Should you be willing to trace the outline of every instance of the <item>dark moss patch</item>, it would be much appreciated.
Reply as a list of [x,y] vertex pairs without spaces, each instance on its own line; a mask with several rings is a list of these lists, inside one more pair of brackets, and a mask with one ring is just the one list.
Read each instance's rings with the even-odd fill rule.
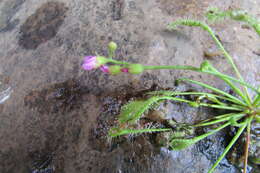
[[62,83],[58,83],[53,85],[48,86],[42,90],[30,92],[25,98],[24,101],[25,105],[31,108],[35,108],[41,113],[48,113],[67,112],[77,107],[80,103],[79,101],[81,97],[82,91],[82,90],[78,84],[75,80],[69,80]]
[[20,29],[21,34],[18,42],[20,46],[21,46],[26,49],[35,49],[41,44],[49,40],[54,37],[57,33],[64,20],[66,16],[66,12],[68,9],[65,5],[64,3],[54,2],[49,2],[44,4],[38,9],[37,9],[35,13],[29,17],[27,19]]

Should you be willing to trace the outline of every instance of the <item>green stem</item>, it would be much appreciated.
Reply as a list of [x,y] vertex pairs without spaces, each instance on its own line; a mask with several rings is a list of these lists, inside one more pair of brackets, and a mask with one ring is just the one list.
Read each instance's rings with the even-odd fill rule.
[[[260,92],[252,86],[246,83],[236,79],[230,76],[222,74],[223,73],[217,73],[206,71],[201,71],[200,68],[195,67],[191,66],[183,66],[179,65],[173,66],[161,65],[163,66],[144,66],[144,69],[147,70],[153,70],[170,69],[188,70],[199,72],[201,72],[214,75],[219,77],[223,79],[223,78],[227,78],[227,79],[232,80],[243,85],[248,86],[246,87],[250,88],[255,91],[259,94]],[[116,60],[112,60],[112,59],[109,61],[115,64],[120,64],[129,65],[130,63],[118,61]],[[242,95],[241,92],[237,92],[240,96]],[[234,86],[233,85],[232,83],[229,82],[229,86],[230,85]],[[231,87],[233,88],[235,87]],[[225,81],[227,82],[226,80]]]
[[163,66],[144,66],[144,69],[147,70],[153,70],[170,69],[189,70],[199,72],[210,74],[220,77],[223,80],[244,100],[247,104],[247,105],[251,105],[251,103],[247,96],[243,96],[245,95],[231,82],[228,80],[232,80],[243,85],[247,86],[247,87],[252,89],[258,93],[259,93],[259,91],[250,85],[240,80],[238,80],[230,76],[223,74],[219,72],[201,71],[201,69],[196,67],[190,66],[183,66],[179,65],[173,66],[161,65]]
[[[232,58],[229,54],[225,49],[221,42],[220,42],[216,36],[213,31],[206,23],[194,20],[185,20],[181,19],[174,22],[169,25],[169,28],[176,28],[176,26],[180,25],[193,26],[200,27],[209,33],[212,38],[215,42],[219,48],[223,53],[226,58],[231,65],[239,79],[243,82],[244,82],[244,80],[236,66]],[[243,87],[245,90],[247,98],[247,101],[248,99],[250,103],[251,102],[248,91],[246,87]]]
[[182,20],[178,20],[170,24],[169,27],[176,28],[176,26],[180,25],[193,26],[201,27],[203,29],[208,32],[219,48],[223,53],[225,57],[226,57],[228,61],[231,65],[234,70],[239,78],[243,81],[242,79],[243,79],[234,62],[232,58],[225,49],[221,42],[218,39],[215,35],[213,31],[206,23],[194,20],[188,20],[180,19]]
[[219,109],[231,110],[238,111],[243,111],[243,108],[237,107],[231,106],[233,105],[229,106],[225,106],[212,104],[203,103],[199,103],[199,106],[209,107]]
[[186,66],[178,65],[172,66],[164,65],[161,65],[157,66],[144,66],[144,69],[147,70],[154,70],[169,69],[174,69],[185,70],[189,70],[194,71],[201,72],[201,70],[199,68],[191,66]]
[[242,91],[234,84],[230,81],[231,80],[226,77],[229,75],[225,75],[221,73],[216,69],[212,66],[211,65],[211,70],[213,71],[205,70],[207,71],[203,70],[207,73],[207,72],[219,77],[221,79],[227,83],[242,99],[248,104],[246,105],[250,105],[251,107],[251,103],[250,99],[248,99],[247,95],[244,95]]
[[111,59],[115,56],[115,52],[110,50],[111,49],[108,49],[108,53],[109,57],[108,55],[109,59]]
[[[218,72],[218,73],[207,71],[201,71],[200,68],[195,67],[191,66],[184,66],[180,65],[172,66],[163,65],[159,66],[144,66],[144,69],[147,70],[153,70],[170,69],[188,70],[199,72],[201,72],[214,75],[219,77],[221,78],[229,84],[247,103],[250,103],[243,95],[231,82],[224,79],[222,78],[228,78],[226,79],[232,80],[248,87],[259,93],[255,88],[248,84],[240,80],[238,80],[230,76],[226,75],[223,74]],[[119,61],[112,59],[111,58],[109,62],[116,64],[123,65],[129,65],[130,63]]]
[[[236,74],[241,81],[244,82],[244,80],[236,66],[232,58],[229,54],[225,49],[221,42],[218,39],[215,35],[211,28],[206,24],[204,24],[204,29],[209,32],[209,33],[218,46],[221,51],[222,51],[224,55],[227,59],[233,68]],[[247,99],[245,100],[250,103],[251,101],[248,91],[246,87],[242,87],[245,89]]]
[[217,72],[205,71],[203,71],[199,68],[193,66],[189,66],[175,65],[176,66],[160,65],[162,66],[158,65],[160,66],[144,66],[144,69],[147,70],[154,70],[169,69],[176,70],[174,69],[183,70],[189,70],[193,71],[200,72],[213,75],[219,77],[223,79],[224,78],[231,80],[247,87],[253,90],[258,93],[260,93],[257,89],[250,85],[242,81],[227,75],[223,74],[219,72],[215,73]]
[[214,33],[208,25],[205,25],[206,29],[209,33],[220,49],[228,60],[229,62],[232,66],[234,70],[239,78],[240,79],[243,81],[243,79],[235,64],[234,63],[233,59],[232,58],[229,54],[225,49],[222,44],[215,35]]
[[209,169],[208,173],[212,173],[216,167],[225,156],[227,153],[231,148],[237,140],[244,130],[246,128],[247,124],[248,123],[244,123],[244,125],[240,127],[238,131],[231,141],[225,149],[223,153],[222,154],[214,164],[210,170]]

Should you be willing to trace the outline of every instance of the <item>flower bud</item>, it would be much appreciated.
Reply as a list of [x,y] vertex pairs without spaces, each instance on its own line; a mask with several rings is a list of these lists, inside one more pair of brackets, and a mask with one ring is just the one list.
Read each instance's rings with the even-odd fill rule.
[[121,68],[121,72],[128,73],[129,72],[128,68]]
[[128,72],[132,74],[139,74],[143,72],[144,70],[143,65],[139,64],[132,64],[128,66]]
[[108,47],[111,51],[115,51],[117,48],[117,44],[115,42],[111,41],[108,45]]
[[111,75],[115,75],[121,73],[121,67],[118,65],[114,65],[109,67],[109,72]]
[[100,56],[86,56],[83,61],[82,68],[85,70],[92,70],[98,68],[103,65],[107,63],[108,61],[108,59],[104,57]]
[[102,65],[100,68],[101,71],[105,73],[109,73],[109,67],[105,65]]

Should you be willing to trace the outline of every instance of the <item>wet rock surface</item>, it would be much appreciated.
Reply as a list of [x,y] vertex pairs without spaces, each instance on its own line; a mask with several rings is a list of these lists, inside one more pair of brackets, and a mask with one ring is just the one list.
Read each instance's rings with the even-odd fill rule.
[[[138,0],[79,0],[75,1],[61,0],[54,1],[40,0],[1,0],[0,5],[0,79],[5,85],[0,91],[0,128],[0,173],[17,172],[29,172],[40,173],[53,172],[58,173],[109,172],[137,172],[163,172],[167,173],[174,172],[182,173],[206,172],[222,151],[228,140],[225,131],[209,138],[183,151],[178,152],[159,147],[154,143],[155,135],[144,135],[133,137],[126,137],[110,140],[106,135],[109,128],[115,124],[116,117],[122,105],[133,98],[140,98],[145,91],[163,88],[175,89],[174,80],[181,76],[202,81],[228,91],[228,87],[217,79],[213,77],[185,71],[148,71],[140,75],[127,75],[109,76],[98,70],[89,72],[83,71],[80,67],[84,55],[101,54],[106,54],[106,45],[111,39],[119,44],[116,59],[153,65],[157,64],[190,65],[198,66],[204,59],[208,59],[218,68],[222,71],[231,74],[231,69],[222,56],[208,56],[204,57],[205,53],[217,50],[213,42],[205,32],[194,28],[181,28],[177,31],[169,32],[165,30],[166,24],[180,17],[194,17],[198,19],[203,19],[203,12],[210,6],[216,6],[222,9],[235,8],[242,8],[259,17],[260,2],[256,0],[219,1],[215,0],[211,1],[152,0],[148,1]],[[243,28],[241,24],[230,21],[212,25],[224,45],[234,58],[246,80],[256,87],[260,84],[259,62],[259,37],[250,29]],[[167,118],[173,118],[179,122],[185,121],[190,123],[216,114],[211,110],[197,109],[191,108],[186,105],[169,102],[161,108]],[[220,165],[216,172],[239,172],[229,159],[225,159]],[[10,96],[4,100],[3,93],[9,86],[12,90]],[[200,87],[185,85],[189,89],[202,90]],[[252,168],[252,172],[258,169]]]
[[84,89],[80,87],[75,80],[69,80],[62,83],[55,84],[50,86],[48,86],[40,91],[33,91],[28,94],[24,99],[24,105],[27,106],[32,109],[36,109],[41,113],[45,113],[49,114],[50,113],[65,112],[69,112],[69,110],[73,109],[81,104],[80,99],[81,95]]

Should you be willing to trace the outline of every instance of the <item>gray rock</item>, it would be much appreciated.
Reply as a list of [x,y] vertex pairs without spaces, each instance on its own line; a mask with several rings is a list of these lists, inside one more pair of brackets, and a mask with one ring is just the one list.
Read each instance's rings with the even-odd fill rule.
[[[219,142],[211,142],[217,140],[219,136],[215,136],[205,141],[205,145],[199,144],[184,151],[173,152],[163,148],[156,147],[149,136],[139,136],[135,138],[122,138],[112,141],[106,137],[109,128],[115,124],[115,119],[120,110],[121,105],[134,98],[142,96],[143,92],[151,89],[155,84],[159,88],[175,88],[174,81],[180,77],[187,77],[205,82],[227,91],[230,89],[222,82],[214,77],[185,71],[148,71],[140,75],[133,75],[125,74],[114,76],[107,75],[98,70],[87,72],[80,68],[84,55],[107,54],[106,46],[108,42],[112,40],[119,44],[115,59],[153,65],[157,64],[164,65],[190,65],[199,66],[204,59],[203,52],[210,50],[218,50],[207,33],[197,28],[180,27],[178,31],[170,32],[166,30],[166,24],[180,17],[192,17],[203,20],[203,12],[210,6],[220,7],[221,9],[240,8],[247,10],[253,15],[259,15],[260,1],[254,0],[228,0],[224,1],[212,0],[191,0],[183,1],[161,0],[135,0],[80,0],[74,1],[64,0],[50,1],[55,4],[64,4],[63,8],[54,7],[49,13],[40,9],[49,2],[48,0],[5,0],[0,2],[0,30],[9,32],[0,32],[0,75],[8,76],[13,92],[0,106],[0,173],[43,171],[48,168],[58,173],[113,172],[150,172],[154,173],[161,172],[169,173],[174,172],[207,172],[215,158],[219,154],[216,150],[223,151],[223,145]],[[229,21],[212,25],[224,45],[234,58],[246,81],[255,86],[260,85],[259,60],[259,38],[252,30],[243,28],[240,23]],[[167,117],[173,117],[181,121],[186,120],[190,122],[213,115],[209,110],[198,110],[182,105],[170,104],[166,109]],[[228,74],[233,74],[230,66],[222,56],[212,57],[210,60],[217,68]],[[216,172],[237,172],[236,168],[225,159]],[[41,170],[33,167],[35,161],[42,163],[47,155],[52,155],[52,163]],[[183,88],[203,89],[186,84]],[[31,18],[38,20],[24,25]],[[29,32],[28,41],[22,36]],[[215,150],[207,149],[211,145]],[[43,12],[39,15],[36,10]],[[56,11],[62,11],[61,15]]]
[[13,26],[17,24],[18,20],[15,20],[11,21],[14,15],[16,14],[20,7],[24,2],[24,0],[4,0],[0,2],[0,32],[5,31],[11,30],[11,29],[16,26]]

